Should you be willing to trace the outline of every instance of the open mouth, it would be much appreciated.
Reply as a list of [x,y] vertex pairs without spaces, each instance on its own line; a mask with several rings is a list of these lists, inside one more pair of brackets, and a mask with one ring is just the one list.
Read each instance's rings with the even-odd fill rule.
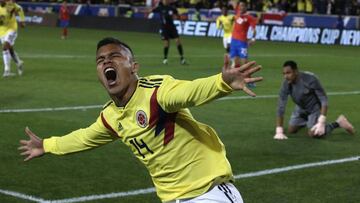
[[104,72],[104,73],[109,85],[111,85],[115,84],[115,82],[117,75],[115,69],[111,67],[107,68],[106,68]]

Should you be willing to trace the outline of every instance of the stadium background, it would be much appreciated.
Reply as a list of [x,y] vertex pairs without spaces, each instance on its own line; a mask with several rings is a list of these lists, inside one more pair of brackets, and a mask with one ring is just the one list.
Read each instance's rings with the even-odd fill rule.
[[[41,137],[45,137],[64,134],[80,127],[85,127],[93,122],[98,115],[102,105],[109,99],[97,80],[95,69],[95,48],[97,41],[106,36],[115,36],[125,41],[133,47],[137,59],[141,65],[140,75],[159,74],[169,74],[180,79],[192,79],[208,76],[219,72],[222,65],[223,51],[221,38],[214,37],[182,36],[186,56],[190,65],[180,66],[174,45],[170,51],[170,63],[166,66],[162,65],[162,44],[156,32],[135,32],[89,28],[70,28],[69,40],[60,40],[60,28],[56,27],[56,16],[50,26],[30,25],[20,31],[15,47],[26,63],[24,77],[0,78],[0,150],[0,202],[26,202],[52,200],[60,202],[72,202],[81,200],[71,198],[89,196],[113,193],[118,197],[92,200],[92,202],[159,202],[152,189],[142,191],[138,189],[152,188],[152,183],[146,170],[122,143],[116,142],[95,150],[61,157],[48,155],[24,164],[17,150],[19,140],[25,138],[24,127],[28,126]],[[360,139],[358,135],[350,136],[340,129],[325,139],[314,139],[307,137],[305,131],[289,136],[290,139],[282,142],[273,140],[277,95],[282,80],[281,67],[284,60],[293,59],[299,63],[301,69],[316,73],[329,94],[330,109],[328,115],[328,120],[334,120],[340,113],[344,113],[358,129],[360,120],[358,102],[360,98],[360,84],[358,80],[359,75],[360,51],[359,45],[346,46],[262,41],[257,41],[256,45],[250,48],[250,59],[255,60],[264,67],[260,74],[266,79],[254,89],[259,97],[255,99],[250,99],[240,92],[232,94],[229,99],[217,101],[191,110],[199,121],[209,124],[215,128],[226,146],[228,158],[238,179],[236,185],[246,202],[358,202],[360,198],[359,149]],[[314,167],[294,169],[280,173],[258,176],[254,176],[253,172],[313,163],[325,163],[329,160],[347,159],[347,162]],[[100,21],[113,23],[114,19],[123,20],[123,17],[100,17]],[[54,18],[55,13],[37,14],[45,19]],[[99,17],[72,16],[72,19],[86,20]],[[287,108],[287,119],[293,106],[290,102]],[[63,110],[67,108],[80,106],[80,110]],[[136,19],[147,23],[149,19]],[[355,34],[359,32],[356,26],[353,30]],[[14,112],[15,110],[28,111],[34,112]],[[135,19],[126,19],[128,24]],[[57,107],[67,107],[62,110]],[[251,174],[243,178],[244,174]]]

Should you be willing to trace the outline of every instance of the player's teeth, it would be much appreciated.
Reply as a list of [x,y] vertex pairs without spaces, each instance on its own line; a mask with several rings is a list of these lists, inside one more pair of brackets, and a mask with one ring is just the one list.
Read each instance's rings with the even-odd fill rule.
[[109,68],[105,70],[105,73],[109,71],[114,71],[114,69],[113,68]]

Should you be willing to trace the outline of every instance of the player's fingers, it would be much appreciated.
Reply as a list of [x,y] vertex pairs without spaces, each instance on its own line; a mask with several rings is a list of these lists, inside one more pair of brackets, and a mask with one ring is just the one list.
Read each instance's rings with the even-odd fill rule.
[[28,150],[28,147],[26,146],[22,146],[18,147],[18,150]]
[[27,161],[33,158],[32,154],[31,156],[30,154],[28,157],[23,160],[26,161]]
[[25,140],[24,140],[20,140],[20,144],[22,145],[26,145],[30,142]]
[[19,155],[30,155],[31,154],[29,150],[23,152]]
[[262,69],[262,66],[261,65],[257,65],[257,66],[250,68],[245,72],[244,73],[248,75],[252,75],[253,73],[257,72]]
[[319,133],[318,129],[315,129],[314,134],[316,135],[320,134]]
[[39,139],[29,128],[30,127],[26,127],[25,130],[26,134],[32,139],[40,140]]
[[280,137],[274,137],[274,139],[279,140],[283,140],[288,138]]
[[228,54],[224,54],[224,66],[225,70],[230,68],[230,58]]
[[312,127],[310,131],[313,132],[316,130],[316,125]]
[[256,64],[256,61],[251,61],[247,63],[246,63],[238,68],[238,71],[243,72],[245,71]]
[[30,136],[34,136],[35,134],[30,130],[28,126],[26,126],[25,131],[26,134]]
[[247,78],[243,80],[247,83],[249,83],[258,82],[263,80],[263,77],[256,77],[252,78]]
[[250,90],[250,89],[245,86],[243,89],[244,92],[250,96],[254,97],[257,95],[255,93]]

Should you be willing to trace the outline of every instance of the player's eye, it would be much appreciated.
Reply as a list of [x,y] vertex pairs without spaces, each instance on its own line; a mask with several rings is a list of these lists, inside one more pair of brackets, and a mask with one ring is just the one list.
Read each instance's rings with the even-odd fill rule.
[[110,57],[113,58],[119,57],[123,57],[124,56],[120,53],[113,53],[113,55],[112,53]]
[[98,58],[96,61],[97,66],[98,65],[104,61],[104,57],[100,57],[102,58]]

